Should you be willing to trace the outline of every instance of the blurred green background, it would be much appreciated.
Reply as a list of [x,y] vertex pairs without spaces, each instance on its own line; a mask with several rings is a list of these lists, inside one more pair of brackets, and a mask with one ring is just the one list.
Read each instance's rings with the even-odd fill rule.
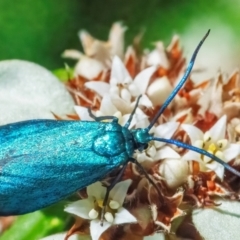
[[0,60],[5,59],[18,58],[32,61],[40,64],[50,69],[62,68],[64,61],[60,56],[65,49],[81,49],[81,45],[77,36],[77,32],[82,28],[86,29],[93,35],[101,39],[107,39],[109,28],[113,22],[121,20],[128,26],[128,30],[126,34],[126,39],[128,43],[140,29],[144,28],[147,30],[143,41],[144,46],[150,46],[151,42],[161,39],[168,43],[174,33],[182,34],[184,42],[188,43],[189,36],[196,36],[197,40],[208,28],[215,29],[227,29],[228,33],[218,34],[214,39],[216,47],[219,43],[219,40],[226,37],[230,39],[230,43],[225,43],[233,45],[240,40],[240,31],[239,27],[240,19],[240,1],[236,0],[213,0],[210,2],[206,0],[198,1],[180,0],[165,1],[167,0],[152,0],[148,1],[142,0],[39,0],[21,0],[12,2],[8,0],[0,0]]

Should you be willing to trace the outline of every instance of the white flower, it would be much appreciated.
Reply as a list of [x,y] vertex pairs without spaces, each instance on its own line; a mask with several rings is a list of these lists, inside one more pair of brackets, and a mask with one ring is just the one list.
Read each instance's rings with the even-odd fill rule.
[[173,159],[168,158],[160,162],[159,169],[159,173],[162,179],[164,179],[167,186],[171,189],[175,189],[180,186],[187,181],[189,170],[188,162],[178,158],[179,159]]
[[97,78],[102,72],[106,71],[106,68],[103,63],[102,64],[99,60],[91,58],[85,55],[79,51],[75,50],[65,50],[61,57],[74,59],[78,60],[78,61],[74,69],[74,74],[77,78],[77,76],[82,76],[89,80]]
[[117,22],[113,24],[109,34],[109,40],[111,52],[111,56],[115,56],[116,55],[120,57],[121,58],[123,58],[124,54],[124,34],[127,29],[127,27],[122,25],[122,23],[121,22]]
[[[167,158],[180,158],[180,155],[174,150],[170,147],[166,145],[166,143],[154,141],[149,144],[149,148],[142,152],[138,153],[136,153],[136,157],[137,159],[140,163],[146,161],[154,162],[155,161]],[[153,129],[152,133],[153,133],[155,137],[163,137],[167,139],[170,139],[178,128],[179,124],[178,122],[169,122],[162,124]],[[137,126],[140,127],[146,127],[144,126]]]
[[146,236],[142,239],[145,240],[165,240],[165,234],[163,233],[155,233],[152,235]]
[[[60,233],[48,236],[41,239],[39,240],[65,240],[66,234],[67,236],[67,232],[63,232],[65,233]],[[91,237],[87,235],[77,235],[75,234],[68,238],[68,240],[91,240]]]
[[124,53],[124,35],[127,28],[120,22],[115,22],[112,26],[109,33],[109,37],[107,42],[101,41],[91,36],[87,31],[83,30],[82,29],[79,33],[79,37],[83,46],[85,54],[106,63],[106,61],[110,59],[111,56],[115,56],[116,55],[122,58]]
[[126,30],[126,26],[123,26],[121,22],[117,22],[113,24],[109,34],[109,38],[107,42],[101,41],[91,36],[87,31],[83,30],[79,31],[78,35],[81,41],[84,50],[84,54],[77,50],[72,49],[70,50],[65,50],[62,56],[66,58],[76,59],[78,62],[74,70],[75,76],[80,75],[85,77],[91,80],[97,78],[100,74],[100,73],[111,67],[111,58],[116,55],[122,58],[124,54],[124,34]]
[[168,58],[166,54],[165,48],[162,42],[158,41],[160,42],[155,43],[155,49],[150,52],[147,56],[147,63],[149,66],[156,65],[160,66],[166,69],[169,69],[170,64]]
[[137,221],[135,217],[131,214],[126,209],[122,207],[127,191],[132,181],[131,179],[117,183],[114,187],[110,192],[105,214],[103,226],[101,226],[100,222],[100,218],[103,201],[106,193],[106,188],[102,186],[101,182],[97,182],[87,187],[87,191],[88,197],[87,199],[80,200],[70,204],[65,208],[65,211],[73,214],[78,216],[82,218],[91,220],[90,225],[90,231],[92,240],[98,240],[102,233],[106,230],[113,225],[116,225],[128,223],[136,223]]
[[169,79],[165,76],[160,78],[155,79],[153,83],[148,87],[147,93],[154,106],[157,106],[162,105],[169,96],[171,93],[173,89],[172,85],[170,83]]
[[131,104],[132,108],[135,104],[135,101],[132,101],[133,98],[137,98],[140,94],[142,97],[139,104],[148,107],[152,107],[152,103],[147,96],[146,93],[147,88],[152,75],[156,71],[157,67],[155,66],[145,69],[138,74],[133,80],[130,75],[123,63],[119,57],[115,56],[113,60],[111,71],[110,81],[109,88],[105,87],[105,89],[100,85],[106,85],[106,83],[101,82],[97,81],[93,81],[85,84],[85,86],[97,92],[102,97],[110,92],[110,95],[114,98],[121,98],[129,105]]
[[[127,106],[124,102],[119,99],[113,99],[113,101],[109,95],[105,95],[102,99],[100,109],[94,113],[97,117],[104,116],[114,116],[118,118],[118,121],[120,125],[124,126],[125,124],[128,120],[130,116],[130,113],[127,113],[130,111],[129,106]],[[93,121],[93,119],[89,116],[88,109],[84,107],[79,106],[75,106],[75,110],[81,120],[89,121]],[[140,108],[137,108],[136,112],[133,117],[130,125],[129,128],[131,128],[138,122],[148,118]],[[120,110],[114,105],[114,103],[118,106],[119,106]]]
[[[239,154],[240,150],[240,144],[234,144],[230,143],[225,137],[226,131],[226,123],[227,119],[225,115],[220,118],[210,130],[204,133],[201,130],[194,126],[185,124],[182,124],[182,127],[186,132],[189,136],[191,141],[194,146],[201,148],[216,156],[222,160],[228,162],[233,159]],[[223,179],[224,173],[224,167],[220,164],[206,156],[204,156],[192,151],[188,151],[184,156],[184,160],[194,160],[200,162],[200,169],[203,171],[210,169],[216,172],[217,176],[221,179]]]

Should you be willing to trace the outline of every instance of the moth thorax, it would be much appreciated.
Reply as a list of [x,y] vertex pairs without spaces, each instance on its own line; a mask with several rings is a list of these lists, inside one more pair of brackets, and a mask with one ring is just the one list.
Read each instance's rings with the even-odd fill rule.
[[94,141],[93,146],[93,150],[98,154],[102,156],[109,157],[113,157],[118,155],[125,151],[125,141],[124,137],[121,133],[117,132],[108,132],[104,134],[97,137]]
[[147,129],[139,129],[141,128],[132,130],[133,138],[134,136],[134,141],[139,144],[146,144],[152,139],[150,138],[151,136],[148,131]]

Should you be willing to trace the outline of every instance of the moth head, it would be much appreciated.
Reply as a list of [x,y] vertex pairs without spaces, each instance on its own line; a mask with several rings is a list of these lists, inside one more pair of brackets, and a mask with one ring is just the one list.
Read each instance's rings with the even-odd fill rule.
[[148,131],[149,130],[145,129],[137,128],[139,129],[135,129],[131,131],[134,139],[135,149],[138,149],[139,151],[143,151],[143,150],[148,148],[148,144],[150,140],[151,142],[151,136]]

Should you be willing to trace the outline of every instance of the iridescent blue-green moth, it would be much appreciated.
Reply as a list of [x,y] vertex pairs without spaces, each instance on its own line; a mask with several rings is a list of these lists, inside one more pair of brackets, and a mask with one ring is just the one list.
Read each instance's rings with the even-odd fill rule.
[[[221,164],[236,175],[240,176],[240,173],[215,156],[203,150],[172,139],[156,138],[149,134],[149,131],[186,81],[191,71],[197,54],[201,46],[209,33],[209,30],[194,52],[185,74],[177,86],[170,95],[150,124],[147,128],[130,130],[128,129],[137,106],[137,104],[125,126],[118,125],[118,119],[112,116],[95,118],[92,114],[92,117],[97,121],[68,121],[46,120],[34,120],[19,122],[2,126],[0,128],[0,215],[4,216],[11,215],[18,215],[34,211],[45,207],[61,200],[78,190],[83,188],[99,180],[102,180],[106,174],[121,166],[125,166],[130,161],[137,162],[132,158],[135,150],[144,150],[150,141],[160,141],[176,145],[199,153],[208,156]],[[111,122],[101,122],[106,119],[111,119]]]

